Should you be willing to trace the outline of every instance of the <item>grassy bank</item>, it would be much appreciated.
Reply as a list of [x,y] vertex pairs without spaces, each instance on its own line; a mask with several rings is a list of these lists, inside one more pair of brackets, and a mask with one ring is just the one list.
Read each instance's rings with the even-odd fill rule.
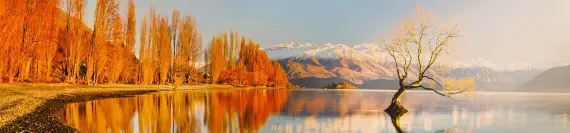
[[[149,85],[126,85],[122,84],[110,85],[99,85],[95,86],[83,85],[51,84],[0,84],[0,132],[16,132],[27,131],[38,132],[55,131],[59,132],[64,131],[75,131],[71,127],[63,125],[56,120],[51,114],[63,107],[67,103],[99,99],[104,98],[123,97],[165,90],[172,90],[171,86]],[[190,89],[193,87],[185,87]]]

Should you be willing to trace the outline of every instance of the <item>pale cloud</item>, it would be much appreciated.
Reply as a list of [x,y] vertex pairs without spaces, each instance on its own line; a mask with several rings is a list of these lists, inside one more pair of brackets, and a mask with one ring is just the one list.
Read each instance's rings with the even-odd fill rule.
[[[543,1],[529,0],[509,0],[489,1],[481,1],[466,10],[453,14],[456,15],[461,15],[462,22],[466,28],[465,32],[465,36],[458,44],[456,48],[459,60],[469,60],[473,58],[480,58],[503,65],[516,64],[538,64],[556,61],[561,62],[570,62],[570,43],[570,8],[567,8],[570,3],[568,0],[547,0]],[[558,63],[552,63],[553,65]]]

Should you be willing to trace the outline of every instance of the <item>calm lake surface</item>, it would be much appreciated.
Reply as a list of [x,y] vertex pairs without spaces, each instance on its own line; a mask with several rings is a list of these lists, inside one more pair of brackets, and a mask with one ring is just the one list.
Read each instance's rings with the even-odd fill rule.
[[[387,91],[376,91],[356,90],[352,91],[326,90],[259,90],[196,90],[160,92],[123,98],[106,99],[69,104],[57,114],[59,120],[84,132],[281,132],[285,133],[298,132],[320,132],[324,133],[345,132],[363,133],[386,132],[397,132],[391,117],[383,111],[389,104],[390,99],[395,92]],[[508,132],[549,133],[553,132],[570,133],[570,94],[508,93],[477,93],[470,97],[457,97],[457,102],[430,92],[407,92],[403,98],[403,105],[410,111],[399,118],[399,128],[407,132],[492,132],[503,133]]]

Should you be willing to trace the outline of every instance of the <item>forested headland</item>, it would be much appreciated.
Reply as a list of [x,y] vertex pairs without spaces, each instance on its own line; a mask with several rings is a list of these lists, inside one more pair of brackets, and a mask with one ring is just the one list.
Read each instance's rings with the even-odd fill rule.
[[[1,0],[0,8],[0,83],[26,82],[31,83],[63,83],[96,85],[97,84],[151,84],[179,86],[185,84],[226,84],[240,86],[292,87],[288,80],[285,72],[279,63],[271,61],[266,53],[260,49],[258,44],[253,40],[240,35],[235,31],[220,34],[212,38],[208,45],[203,44],[202,37],[194,17],[181,14],[178,9],[173,9],[171,16],[157,14],[155,9],[151,8],[149,13],[145,14],[138,28],[137,24],[134,0],[130,0],[126,16],[122,16],[118,0],[97,0],[92,28],[86,25],[84,14],[85,0]],[[138,50],[134,50],[137,43],[139,44]]]

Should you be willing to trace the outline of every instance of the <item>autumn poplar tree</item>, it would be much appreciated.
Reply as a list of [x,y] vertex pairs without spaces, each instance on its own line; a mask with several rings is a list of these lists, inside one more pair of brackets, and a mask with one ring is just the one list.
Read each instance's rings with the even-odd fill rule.
[[[228,34],[224,33],[220,34],[212,39],[210,46],[206,51],[206,61],[207,65],[205,70],[211,79],[212,83],[230,84],[244,86],[250,85],[257,86],[264,86],[289,87],[290,85],[287,80],[285,72],[277,62],[273,63],[271,62],[267,53],[259,48],[259,45],[252,40],[247,41],[245,37],[238,38],[237,32],[232,32]],[[238,42],[240,46],[238,48]]]
[[84,47],[86,46],[84,41],[86,37],[87,33],[86,34],[83,28],[84,1],[82,0],[66,0],[66,13],[67,11],[66,19],[65,40],[67,52],[66,57],[66,63],[65,61],[67,71],[67,75],[66,80],[69,80],[71,82],[76,82],[76,79],[80,79],[79,74],[80,68],[81,58],[84,54]]
[[[8,14],[7,16],[8,11],[7,6],[8,8],[8,2],[7,0],[5,1],[0,1],[0,29],[3,29],[1,30],[0,31],[0,45],[4,46],[5,47],[0,47],[0,58],[4,59],[6,60],[0,60],[0,78],[2,78],[5,76],[5,72],[7,65],[6,61],[7,59],[8,58],[6,52],[7,54],[9,44],[7,44],[8,37],[7,37],[5,29],[9,29],[7,28],[8,22],[4,20],[7,18]],[[3,82],[1,79],[0,82]]]
[[275,71],[274,80],[276,87],[288,87],[290,84],[288,80],[286,72],[283,69],[278,61],[273,61],[273,67]]
[[3,45],[4,46],[0,48],[2,57],[1,64],[1,76],[6,77],[10,83],[14,81],[14,79],[17,74],[25,56],[24,53],[25,52],[23,43],[25,41],[22,38],[25,32],[24,27],[26,19],[26,13],[24,13],[27,7],[25,1],[17,0],[5,0],[1,2],[2,8],[0,23],[1,29],[0,40]]
[[[180,44],[181,43],[177,42],[179,36],[178,32],[179,33],[180,19],[180,13],[179,9],[174,9],[171,20],[170,27],[169,25],[170,30],[169,31],[171,39],[173,52],[172,53],[172,57],[174,58],[171,63],[169,75],[168,77],[171,79],[174,79],[176,72],[174,71],[179,71],[175,66],[177,65],[175,64],[178,59],[175,58],[177,57],[176,55],[180,46]],[[180,75],[178,78],[178,83],[182,83],[180,81],[182,77]]]
[[158,38],[155,40],[159,41],[157,43],[158,45],[157,50],[158,54],[159,72],[159,80],[158,84],[166,84],[168,79],[168,74],[170,69],[172,57],[171,37],[170,36],[168,21],[166,17],[161,17],[159,21]]
[[190,78],[196,78],[192,72],[195,72],[195,67],[196,59],[196,55],[199,55],[201,52],[202,45],[200,41],[200,35],[197,30],[195,22],[191,16],[185,16],[180,22],[178,32],[171,32],[174,33],[178,33],[177,44],[175,49],[174,69],[174,82],[183,82],[180,80],[187,80],[189,83],[192,79]]
[[136,42],[135,33],[136,35],[136,22],[135,9],[135,5],[134,0],[130,0],[128,6],[127,21],[125,33],[126,33],[125,38],[125,50],[124,55],[126,60],[125,63],[125,68],[123,72],[123,82],[127,83],[131,81],[133,76],[132,75],[135,70],[136,67],[134,67],[136,62],[135,61],[133,57],[134,53],[134,46]]
[[[32,70],[35,66],[34,76],[37,81],[40,77],[46,79],[43,81],[48,80],[44,75],[49,71],[45,69],[51,66],[52,55],[56,52],[54,48],[55,47],[59,29],[56,26],[56,18],[58,14],[59,6],[59,0],[37,0],[33,1],[11,0],[4,0],[2,4],[0,16],[1,17],[0,24],[1,30],[0,41],[6,44],[0,49],[4,58],[2,58],[2,70],[3,76],[7,78],[9,82],[13,82],[17,76],[20,81],[29,79],[30,74]],[[45,57],[39,57],[39,55],[43,55]],[[39,69],[42,70],[40,75]],[[41,62],[43,64],[37,64]]]
[[26,44],[30,47],[27,51],[32,53],[27,53],[28,56],[26,62],[24,63],[20,72],[20,78],[24,79],[28,78],[28,74],[32,68],[31,64],[32,60],[35,60],[36,66],[35,73],[36,81],[45,82],[51,82],[52,63],[54,57],[57,52],[57,41],[59,30],[56,22],[57,20],[59,7],[57,6],[60,4],[58,0],[39,0],[38,3],[28,5],[31,6],[36,6],[29,10],[35,11],[31,16],[37,19],[27,22],[32,24],[33,29],[26,29],[26,31],[30,31],[28,37]]
[[125,68],[126,63],[127,61],[125,52],[126,53],[130,54],[129,52],[124,49],[124,40],[123,23],[120,17],[120,15],[116,14],[115,13],[112,23],[112,34],[108,37],[112,38],[110,47],[109,45],[108,58],[109,58],[107,68],[108,66],[108,72],[107,79],[109,83],[117,83],[117,82],[120,78],[121,74]]
[[237,68],[238,79],[239,85],[243,85],[245,81],[246,71],[247,73],[247,68],[245,64],[248,62],[246,62],[247,58],[247,52],[248,48],[247,41],[246,37],[241,37],[240,46],[239,56]]
[[211,49],[209,46],[204,52],[204,63],[205,61],[204,68],[204,81],[205,79],[204,83],[208,84],[212,83],[212,74],[211,72],[212,68],[212,64]]
[[95,85],[101,77],[101,75],[106,68],[107,63],[108,59],[107,53],[108,49],[108,43],[111,39],[109,36],[110,33],[112,33],[111,23],[114,18],[118,6],[116,0],[97,0],[97,3],[95,11],[95,18],[92,38],[91,49],[87,63],[87,75],[88,83]]
[[154,71],[152,56],[152,52],[149,33],[149,25],[148,18],[145,16],[143,19],[141,26],[140,41],[140,51],[139,57],[141,70],[140,75],[141,78],[139,82],[142,84],[151,84],[152,82]]
[[159,16],[157,16],[155,8],[151,8],[150,18],[149,35],[149,44],[151,52],[152,52],[150,57],[152,61],[152,73],[153,71],[152,78],[152,82],[156,83],[157,84],[161,84],[159,80],[160,76],[160,70],[159,72],[160,66],[161,54],[160,52],[161,48],[160,31],[159,26],[160,28],[160,20]]
[[203,49],[202,37],[200,32],[198,32],[196,22],[194,18],[194,17],[189,16],[185,16],[181,24],[181,30],[180,41],[184,47],[183,49],[188,49],[188,53],[189,67],[188,71],[189,81],[191,80],[195,82],[201,82],[197,80],[202,78],[200,76],[197,71],[198,63],[202,54],[204,50]]
[[226,69],[227,65],[226,64],[226,58],[224,54],[224,35],[222,34],[218,36],[213,38],[209,49],[210,49],[209,56],[211,56],[210,63],[211,67],[209,72],[210,72],[212,83],[218,83],[219,79],[222,74]]

